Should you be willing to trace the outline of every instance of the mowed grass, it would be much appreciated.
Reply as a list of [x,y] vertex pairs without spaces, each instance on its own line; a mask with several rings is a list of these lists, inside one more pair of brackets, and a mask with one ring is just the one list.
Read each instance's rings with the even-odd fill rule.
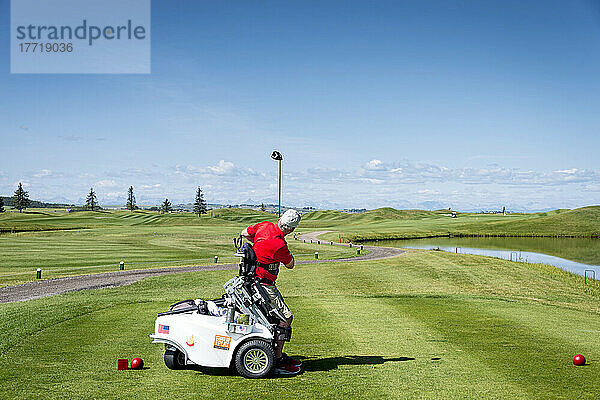
[[[0,287],[35,280],[35,269],[42,268],[44,279],[116,270],[120,261],[124,261],[127,269],[135,269],[171,266],[212,264],[217,255],[221,264],[238,262],[232,240],[248,225],[265,220],[276,220],[275,215],[247,210],[219,210],[218,217],[209,215],[200,218],[192,214],[161,214],[149,212],[81,212],[70,214],[53,214],[42,212],[0,214],[0,226],[15,226],[17,230],[29,229],[33,231],[0,234]],[[339,258],[357,255],[350,249],[335,247],[324,248],[294,240],[288,235],[291,250],[298,259],[314,259],[314,252],[319,251],[321,258]]]
[[543,236],[554,237],[558,236],[593,237],[600,238],[600,205],[570,210],[557,210],[545,213],[517,214],[488,214],[458,213],[458,218],[451,218],[450,211],[397,210],[389,208],[376,209],[359,214],[349,214],[336,211],[317,211],[304,216],[302,227],[332,230],[336,232],[323,236],[329,240],[355,241],[381,239],[399,239],[425,237],[441,235],[466,236],[521,236],[538,237]]
[[[222,295],[222,285],[233,273],[224,271],[179,274],[147,279],[127,287],[73,293],[25,302],[0,305],[0,383],[3,398],[184,398],[316,398],[429,398],[433,399],[496,398],[546,399],[551,398],[596,398],[600,390],[600,344],[597,339],[600,332],[600,289],[596,286],[583,287],[580,278],[548,266],[519,264],[485,257],[416,250],[388,260],[303,265],[282,272],[278,285],[295,315],[293,338],[285,350],[303,360],[305,372],[297,377],[249,381],[225,370],[200,370],[170,371],[163,365],[163,347],[151,344],[147,335],[153,331],[155,315],[171,303],[186,298],[213,298]],[[147,370],[116,372],[116,359],[143,357]],[[586,354],[588,366],[573,367],[571,358],[578,353]]]
[[[120,261],[124,261],[128,269],[213,263],[214,256],[218,256],[220,262],[233,262],[231,241],[245,226],[265,220],[276,221],[276,215],[247,209],[228,209],[214,210],[201,218],[189,213],[162,214],[145,211],[107,211],[70,213],[39,209],[23,213],[9,212],[0,214],[0,248],[0,287],[35,280],[35,269],[41,268],[45,279],[96,272],[114,271]],[[447,211],[398,210],[383,208],[359,214],[350,214],[333,211],[317,211],[304,215],[298,233],[319,229],[336,231],[325,235],[323,239],[348,241],[389,238],[402,238],[447,235],[596,236],[600,235],[600,206],[571,210],[558,210],[546,213],[498,215],[471,214],[459,213],[458,218],[450,218]],[[292,249],[299,259],[314,258],[315,246],[290,240]],[[354,255],[353,250],[331,247],[321,249],[320,258],[339,258]],[[581,259],[581,255],[574,255],[570,259]]]

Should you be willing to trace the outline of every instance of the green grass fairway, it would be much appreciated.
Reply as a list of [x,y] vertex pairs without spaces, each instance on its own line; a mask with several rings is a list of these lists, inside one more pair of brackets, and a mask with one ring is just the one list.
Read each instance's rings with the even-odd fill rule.
[[[228,209],[214,210],[201,218],[189,213],[160,214],[146,211],[108,211],[67,213],[63,210],[35,209],[24,213],[8,212],[0,214],[0,287],[34,280],[36,268],[43,268],[43,279],[115,270],[120,261],[125,261],[127,269],[148,268],[162,266],[193,265],[212,263],[216,254],[221,262],[233,262],[231,240],[243,227],[265,220],[276,221],[276,215],[247,209]],[[470,214],[461,213],[458,218],[450,218],[447,211],[398,210],[383,208],[359,214],[350,214],[333,211],[317,211],[304,215],[298,233],[319,229],[336,231],[323,236],[328,240],[350,241],[372,239],[420,237],[440,235],[559,236],[600,236],[600,206],[571,210],[558,210],[546,213],[498,215]],[[293,252],[301,259],[314,258],[314,252],[319,250],[321,258],[338,258],[356,255],[351,249],[317,246],[290,240]],[[576,254],[572,259],[582,258]],[[563,256],[555,252],[548,253]]]
[[[23,232],[0,234],[0,287],[35,280],[35,269],[42,268],[44,279],[116,270],[120,261],[125,261],[127,269],[135,269],[170,266],[213,264],[215,254],[221,263],[237,262],[239,258],[232,256],[235,251],[232,240],[245,226],[265,220],[275,220],[275,215],[247,210],[225,209],[214,213],[219,217],[204,216],[200,218],[192,214],[172,214],[162,215],[151,212],[86,212],[55,214],[43,212],[0,214],[0,226],[7,230],[31,230]],[[321,258],[343,258],[357,255],[353,249],[305,244],[288,237],[291,249],[298,259],[314,259],[314,252],[319,251]]]
[[[303,265],[281,274],[279,286],[295,315],[293,341],[287,345],[287,352],[304,360],[305,373],[298,377],[250,381],[223,370],[168,371],[162,360],[163,347],[151,344],[147,335],[153,331],[155,315],[173,302],[187,298],[212,298],[222,294],[222,284],[232,275],[227,271],[178,274],[143,280],[128,287],[73,293],[25,302],[0,305],[0,379],[2,398],[61,399],[65,398],[180,399],[313,398],[428,398],[435,399],[494,398],[549,399],[596,398],[600,390],[600,307],[600,288],[583,286],[579,277],[548,266],[518,264],[492,258],[430,251],[411,251],[394,259],[345,263]],[[116,359],[142,356],[147,370],[116,372]],[[570,361],[577,352],[586,355],[589,365],[575,368]]]
[[519,214],[510,214],[505,216],[497,214],[458,213],[458,218],[451,218],[449,211],[398,210],[387,208],[373,210],[360,214],[349,214],[336,211],[317,211],[304,216],[302,224],[303,228],[310,227],[337,231],[324,236],[329,240],[336,240],[353,241],[379,239],[396,239],[426,237],[441,235],[468,236],[544,236],[600,237],[600,205],[570,210],[557,210],[545,213]]

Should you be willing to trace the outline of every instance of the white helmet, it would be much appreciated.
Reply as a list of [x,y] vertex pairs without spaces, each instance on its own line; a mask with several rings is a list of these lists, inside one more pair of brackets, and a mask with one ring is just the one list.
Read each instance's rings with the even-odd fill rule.
[[279,219],[279,227],[287,229],[293,229],[297,227],[301,219],[300,215],[296,210],[292,209],[288,209]]

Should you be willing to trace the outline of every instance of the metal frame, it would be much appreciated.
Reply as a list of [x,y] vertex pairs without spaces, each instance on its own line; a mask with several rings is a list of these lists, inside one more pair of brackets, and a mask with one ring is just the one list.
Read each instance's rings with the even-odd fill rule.
[[[273,334],[275,330],[275,325],[270,322],[268,317],[272,315],[282,320],[286,320],[281,312],[271,304],[270,299],[266,293],[261,293],[262,286],[255,282],[246,282],[243,278],[238,276],[231,279],[224,285],[225,291],[227,295],[231,300],[233,305],[235,305],[242,313],[250,315],[253,323],[257,322],[269,328]],[[257,304],[264,305],[270,315],[265,315]],[[253,293],[248,292],[249,286]]]

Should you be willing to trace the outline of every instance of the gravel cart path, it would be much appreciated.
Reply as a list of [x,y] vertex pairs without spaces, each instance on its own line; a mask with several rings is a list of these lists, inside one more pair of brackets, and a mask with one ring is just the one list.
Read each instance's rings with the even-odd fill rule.
[[[19,285],[0,288],[0,303],[23,301],[75,291],[116,287],[132,284],[144,278],[169,274],[187,272],[219,270],[237,270],[237,264],[214,264],[200,266],[160,268],[126,271],[120,271],[85,275],[37,281]],[[367,260],[374,260],[392,257],[402,254],[403,250],[392,248],[369,246],[363,246],[370,253],[350,258],[323,260],[312,260],[298,261],[298,264],[306,264],[332,262],[341,262]],[[318,231],[302,235],[299,239],[308,243],[312,240],[313,244],[319,242],[318,236],[331,231]],[[330,242],[320,240],[321,244],[330,246]],[[337,246],[349,246],[349,244],[333,243]]]
[[[363,246],[364,249],[369,251],[370,253],[354,257],[342,259],[321,260],[299,261],[298,263],[330,262],[348,261],[369,260],[376,260],[398,256],[406,251],[397,248],[370,246]],[[333,231],[316,231],[301,235],[298,239],[304,240],[309,244],[311,239],[313,243],[319,243],[324,245],[328,245],[332,242],[321,240],[317,237],[321,235]],[[333,245],[338,246],[348,247],[351,245],[333,242]],[[357,244],[352,246],[357,247]]]

